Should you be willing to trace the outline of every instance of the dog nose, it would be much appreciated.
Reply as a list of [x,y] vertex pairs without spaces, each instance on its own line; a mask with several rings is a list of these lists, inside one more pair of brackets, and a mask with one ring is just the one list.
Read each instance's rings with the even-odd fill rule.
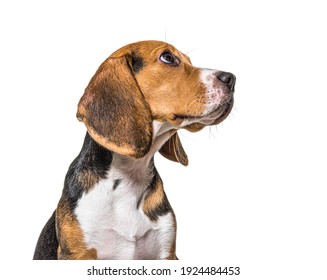
[[232,73],[226,72],[219,72],[219,74],[217,76],[218,80],[219,80],[227,85],[228,88],[233,91],[235,86],[236,78]]

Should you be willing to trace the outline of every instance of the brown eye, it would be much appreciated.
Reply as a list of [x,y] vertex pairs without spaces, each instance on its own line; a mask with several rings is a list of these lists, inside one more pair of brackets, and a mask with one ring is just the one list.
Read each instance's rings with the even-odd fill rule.
[[178,65],[178,61],[173,54],[168,51],[164,51],[160,56],[159,58],[163,63],[175,66]]

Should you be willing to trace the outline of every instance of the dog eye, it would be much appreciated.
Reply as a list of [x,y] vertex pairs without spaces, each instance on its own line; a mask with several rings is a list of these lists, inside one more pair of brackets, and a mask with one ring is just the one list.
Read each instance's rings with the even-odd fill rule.
[[178,61],[173,54],[168,51],[164,51],[160,56],[159,58],[160,60],[161,61],[166,64],[174,65],[178,65]]

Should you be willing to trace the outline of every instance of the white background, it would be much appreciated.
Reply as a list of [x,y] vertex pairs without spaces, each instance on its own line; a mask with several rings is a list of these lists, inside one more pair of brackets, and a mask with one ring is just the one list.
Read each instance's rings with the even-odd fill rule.
[[[190,161],[187,169],[156,155],[157,167],[164,181],[166,193],[176,213],[178,224],[177,254],[184,264],[241,266],[242,274],[238,279],[327,279],[327,202],[326,190],[327,138],[326,134],[327,108],[326,9],[321,1],[314,0],[306,1],[120,1],[2,1],[0,5],[0,62],[1,174],[0,235],[2,268],[12,268],[12,277],[23,276],[30,265],[33,273],[43,265],[30,262],[41,229],[55,208],[61,193],[65,174],[70,163],[79,153],[86,129],[75,117],[77,103],[92,75],[103,60],[119,47],[135,41],[151,39],[166,41],[189,55],[196,66],[231,71],[237,76],[234,110],[229,118],[216,128],[206,129],[196,134],[183,131],[179,134]],[[47,271],[49,280],[55,271]]]

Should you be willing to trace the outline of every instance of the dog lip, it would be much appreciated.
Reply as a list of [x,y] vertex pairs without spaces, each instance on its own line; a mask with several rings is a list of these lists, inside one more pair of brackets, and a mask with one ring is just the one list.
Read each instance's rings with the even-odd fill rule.
[[211,125],[215,125],[220,123],[227,118],[227,117],[231,111],[233,107],[234,102],[233,98],[231,98],[228,103],[224,104],[226,105],[224,106],[222,111],[219,115]]
[[182,123],[185,119],[189,120],[193,120],[201,122],[201,121],[212,120],[212,124],[209,125],[212,125],[217,124],[221,122],[228,116],[232,109],[233,105],[233,98],[229,98],[231,99],[223,105],[219,106],[214,110],[204,115],[193,115],[179,114],[175,114],[174,113],[171,119],[174,123]]
[[171,119],[174,121],[182,120],[186,119],[191,120],[200,120],[208,118],[206,117],[214,118],[218,118],[224,113],[226,106],[219,106],[218,108],[213,111],[206,114],[198,115],[192,115],[178,114],[174,114],[173,118]]
[[185,118],[189,119],[193,119],[200,118],[203,116],[196,116],[188,115],[178,114],[174,114],[173,120],[182,119],[187,119]]

